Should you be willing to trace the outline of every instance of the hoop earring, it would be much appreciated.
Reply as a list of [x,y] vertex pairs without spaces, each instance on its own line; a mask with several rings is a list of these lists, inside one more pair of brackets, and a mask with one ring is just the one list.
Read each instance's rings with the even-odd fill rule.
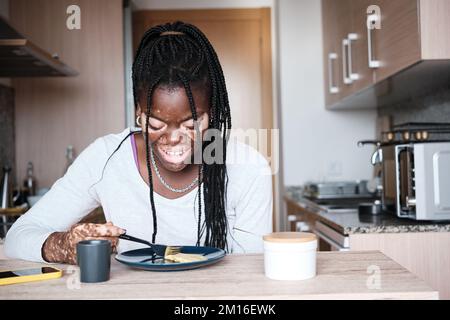
[[136,120],[136,124],[140,127],[143,125],[140,123],[141,116],[137,116]]

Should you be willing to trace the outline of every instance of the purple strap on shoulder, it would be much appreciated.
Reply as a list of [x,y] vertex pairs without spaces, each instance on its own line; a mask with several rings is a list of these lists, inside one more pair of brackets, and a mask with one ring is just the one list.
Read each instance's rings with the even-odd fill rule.
[[137,148],[135,138],[133,133],[131,136],[131,141],[133,152],[134,159],[137,167],[139,170],[138,157],[137,152]]

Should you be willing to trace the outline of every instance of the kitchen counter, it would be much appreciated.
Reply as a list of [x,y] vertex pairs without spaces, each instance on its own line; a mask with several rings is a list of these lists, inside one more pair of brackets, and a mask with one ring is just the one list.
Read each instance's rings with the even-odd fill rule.
[[[78,290],[74,284],[76,267],[65,265],[56,265],[65,271],[62,278],[0,287],[0,299],[170,299],[438,299],[438,292],[432,289],[422,280],[380,252],[371,251],[367,252],[319,252],[317,256],[317,277],[302,281],[275,281],[264,277],[264,256],[259,254],[245,255],[229,255],[216,264],[202,269],[187,271],[163,273],[131,269],[112,259],[111,279],[107,282],[94,284],[81,283]],[[43,265],[17,260],[0,260],[0,270],[29,268]],[[380,277],[370,271],[378,268],[380,272]]]
[[328,212],[321,210],[311,201],[303,197],[301,193],[301,187],[291,186],[293,187],[287,187],[285,196],[286,200],[291,201],[302,208],[317,216],[317,219],[332,227],[336,230],[347,235],[351,234],[372,233],[396,233],[419,232],[450,232],[450,221],[441,222],[423,221],[417,221],[410,219],[405,219],[399,218],[393,214],[385,214],[378,216],[361,216],[355,212]]

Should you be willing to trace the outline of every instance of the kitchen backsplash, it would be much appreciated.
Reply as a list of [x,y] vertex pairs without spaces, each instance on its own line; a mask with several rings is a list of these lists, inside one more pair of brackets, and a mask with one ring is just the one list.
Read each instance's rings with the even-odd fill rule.
[[378,116],[391,116],[392,122],[393,124],[397,124],[409,122],[450,122],[450,88],[446,87],[442,87],[427,95],[419,97],[413,97],[400,103],[380,108],[378,111]]
[[11,88],[0,84],[0,177],[2,174],[2,169],[4,165],[9,165],[13,167],[13,182],[16,175],[14,169],[15,163],[15,150],[14,127],[14,90]]

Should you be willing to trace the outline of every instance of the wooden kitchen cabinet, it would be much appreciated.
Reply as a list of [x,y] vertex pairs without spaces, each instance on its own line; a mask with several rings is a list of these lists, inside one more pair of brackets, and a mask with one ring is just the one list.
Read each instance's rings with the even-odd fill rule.
[[340,0],[336,6],[334,14],[338,23],[334,27],[337,37],[337,44],[339,56],[338,63],[339,67],[338,72],[339,85],[340,89],[339,94],[339,100],[351,94],[352,90],[352,85],[356,79],[356,75],[353,71],[353,61],[352,54],[354,50],[352,50],[352,44],[355,42],[349,38],[352,33],[353,27],[353,15],[349,14],[352,9],[352,0]]
[[[322,0],[325,84],[325,95],[326,107],[330,109],[371,108],[409,98],[412,93],[418,94],[447,81],[450,70],[450,24],[446,13],[450,12],[450,1],[444,0]],[[375,14],[381,27],[368,30],[367,23],[368,18]],[[343,39],[349,44],[346,48],[341,47]],[[335,59],[330,62],[330,53],[336,53]],[[369,10],[369,6],[376,6],[379,10]],[[330,90],[330,84],[335,84],[335,90]],[[424,83],[424,78],[432,80]]]
[[351,89],[351,93],[359,91],[373,84],[375,80],[374,70],[369,67],[368,46],[367,14],[367,9],[373,2],[373,0],[360,0],[351,2],[352,27],[350,31],[351,33],[355,34],[356,38],[353,42],[352,47],[352,71],[357,75],[357,79],[352,82]]
[[419,9],[417,0],[375,0],[370,3],[380,6],[381,12],[381,28],[372,30],[373,37],[372,40],[374,58],[380,62],[380,67],[374,69],[376,81],[381,81],[412,65],[421,59],[419,24]]
[[[367,45],[366,10],[371,1],[367,0],[353,1],[355,0],[325,0],[323,7],[324,31],[324,44],[326,56],[325,64],[327,74],[326,78],[328,82],[328,90],[327,95],[332,97],[327,98],[327,105],[345,98],[355,92],[372,84],[374,80],[373,74],[373,70],[369,68],[368,63]],[[332,92],[331,87],[332,82],[338,90],[338,92]],[[328,55],[335,53],[333,60]],[[331,71],[332,81],[330,78]]]
[[441,299],[450,299],[450,262],[448,250],[450,243],[450,232],[410,232],[408,233],[383,233],[353,234],[349,236],[350,248],[351,251],[359,251],[376,250],[380,251],[424,280],[433,288],[439,291],[439,295]]
[[323,0],[322,10],[323,24],[323,55],[325,78],[324,76],[325,97],[326,105],[331,105],[337,102],[340,96],[339,94],[342,89],[341,78],[339,75],[342,74],[341,64],[339,58],[341,56],[338,41],[339,37],[335,27],[338,23],[335,13],[339,5],[337,1],[333,0]]
[[367,45],[366,10],[371,1],[363,0],[358,1],[352,0],[322,0],[324,59],[325,81],[326,90],[325,97],[326,105],[329,106],[372,84],[374,80],[373,74],[373,70],[368,67],[367,58]]
[[362,0],[358,1],[350,0],[324,0],[322,6],[324,38],[324,63],[326,87],[326,95],[325,93],[326,106],[331,105],[347,97],[357,91],[372,85],[374,81],[373,69],[368,67],[366,14],[367,8],[372,1],[368,0]]

